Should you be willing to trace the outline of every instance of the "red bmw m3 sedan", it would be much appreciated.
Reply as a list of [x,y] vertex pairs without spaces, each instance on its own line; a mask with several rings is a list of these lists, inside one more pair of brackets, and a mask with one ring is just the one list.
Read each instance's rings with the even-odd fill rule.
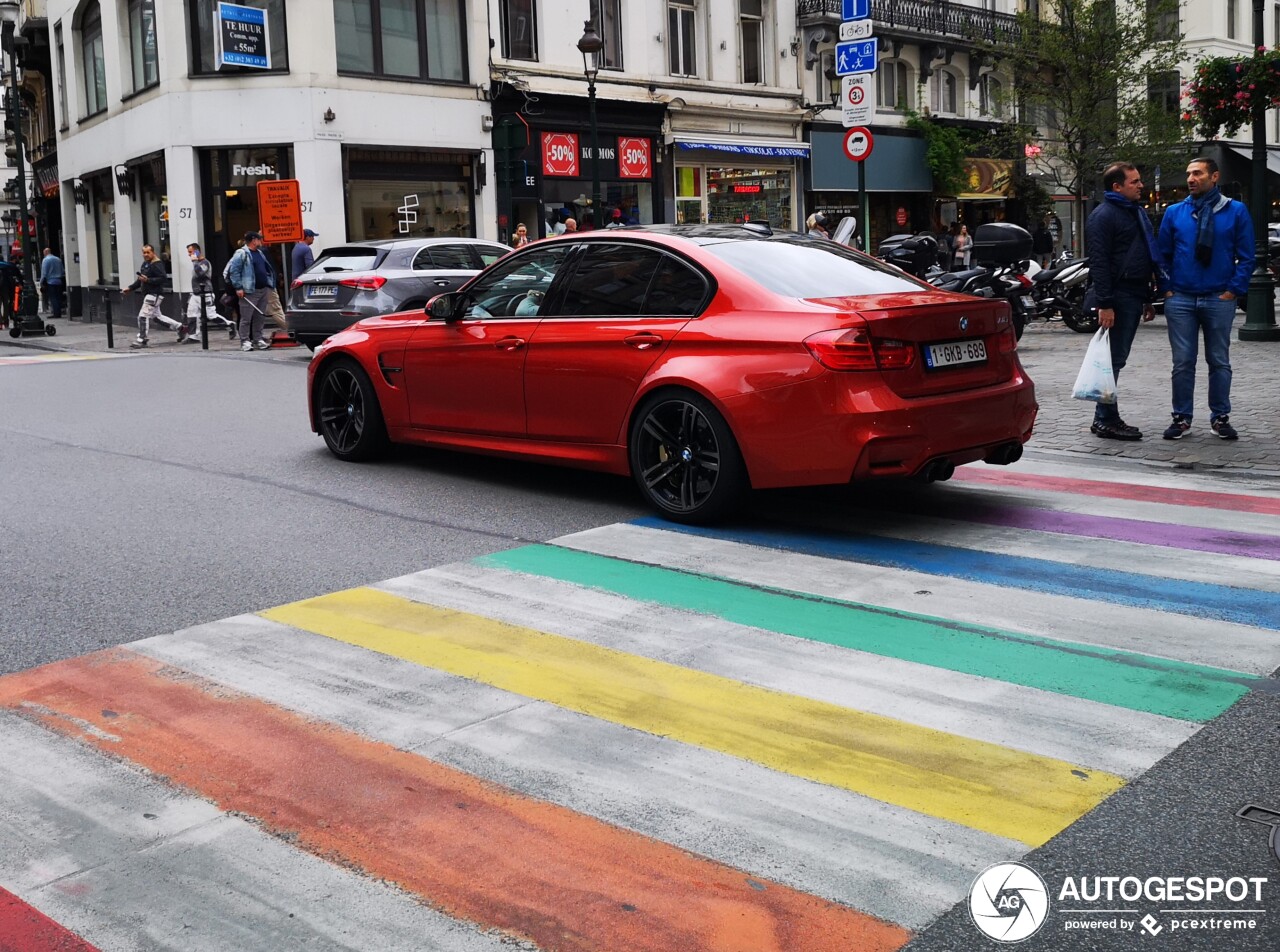
[[892,476],[946,479],[957,465],[978,461],[1007,465],[1019,458],[1037,415],[1034,387],[1019,361],[1007,303],[941,292],[873,258],[828,240],[774,231],[761,222],[740,225],[648,226],[577,233],[536,242],[499,260],[458,290],[437,296],[422,310],[363,320],[330,338],[315,351],[308,375],[311,422],[336,457],[352,461],[373,459],[391,443],[418,444],[630,474],[651,506],[673,520],[702,523],[724,516],[750,488],[821,485]]

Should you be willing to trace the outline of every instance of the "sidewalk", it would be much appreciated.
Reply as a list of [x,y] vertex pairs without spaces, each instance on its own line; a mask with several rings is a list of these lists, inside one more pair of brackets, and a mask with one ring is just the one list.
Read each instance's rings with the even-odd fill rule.
[[[1119,378],[1120,407],[1124,420],[1144,431],[1144,440],[1131,443],[1102,439],[1088,432],[1094,405],[1072,399],[1070,393],[1091,335],[1075,333],[1061,324],[1034,323],[1028,326],[1018,348],[1023,362],[1035,384],[1041,410],[1028,450],[1125,459],[1168,468],[1233,471],[1280,477],[1280,343],[1231,341],[1233,422],[1242,436],[1233,443],[1215,438],[1208,427],[1207,378],[1202,358],[1197,373],[1196,409],[1192,431],[1180,441],[1164,441],[1160,435],[1170,421],[1170,351],[1163,318],[1158,316],[1152,323],[1141,325],[1128,364]],[[57,336],[13,339],[0,331],[0,355],[6,346],[58,351],[107,352],[105,324],[59,320]],[[153,328],[152,345],[144,353],[203,353],[199,343],[178,345],[172,331]],[[210,326],[209,352],[239,353],[239,341],[228,339],[226,329]],[[116,352],[126,353],[137,330],[132,323],[115,325]],[[269,353],[309,358],[309,350],[273,348]],[[1237,320],[1237,328],[1245,320],[1242,313]]]

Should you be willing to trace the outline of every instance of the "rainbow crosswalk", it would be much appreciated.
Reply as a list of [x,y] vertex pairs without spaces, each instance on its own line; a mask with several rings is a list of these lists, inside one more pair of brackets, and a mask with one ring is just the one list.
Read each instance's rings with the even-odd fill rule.
[[24,365],[39,365],[68,362],[109,359],[131,356],[127,354],[92,354],[56,352],[32,353],[28,352],[17,355],[0,355],[0,367]]
[[885,492],[862,506],[829,502],[735,527],[692,529],[645,518],[265,610],[0,678],[0,749],[7,752],[0,794],[0,928],[60,930],[84,948],[714,950],[898,949],[963,897],[978,870],[1037,848],[1145,771],[1280,668],[1280,496],[1194,475],[1127,470],[1112,480],[1080,464],[1032,461],[1015,469],[964,468],[950,485]]

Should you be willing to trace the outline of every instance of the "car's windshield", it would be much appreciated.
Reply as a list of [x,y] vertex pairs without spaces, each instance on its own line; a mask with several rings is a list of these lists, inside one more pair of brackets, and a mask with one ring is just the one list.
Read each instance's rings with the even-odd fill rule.
[[373,270],[377,265],[381,252],[379,248],[346,246],[324,250],[307,273],[339,271],[364,271]]
[[704,248],[744,274],[775,293],[795,298],[817,298],[918,291],[928,286],[883,263],[861,256],[832,241],[776,237],[768,240],[733,240],[707,243]]

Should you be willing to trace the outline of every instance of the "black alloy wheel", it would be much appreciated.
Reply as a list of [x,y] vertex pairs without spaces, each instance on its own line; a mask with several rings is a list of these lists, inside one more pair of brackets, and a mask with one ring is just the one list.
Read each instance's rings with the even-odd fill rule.
[[339,458],[348,461],[363,461],[373,459],[386,449],[388,441],[378,401],[371,382],[359,365],[347,358],[328,363],[321,371],[315,387],[315,408],[320,431],[330,451]]
[[710,403],[694,393],[668,392],[656,394],[643,402],[632,423],[629,441],[631,471],[644,497],[666,517],[676,522],[709,523],[729,512],[739,500],[747,485],[746,472],[738,446],[726,422]]

